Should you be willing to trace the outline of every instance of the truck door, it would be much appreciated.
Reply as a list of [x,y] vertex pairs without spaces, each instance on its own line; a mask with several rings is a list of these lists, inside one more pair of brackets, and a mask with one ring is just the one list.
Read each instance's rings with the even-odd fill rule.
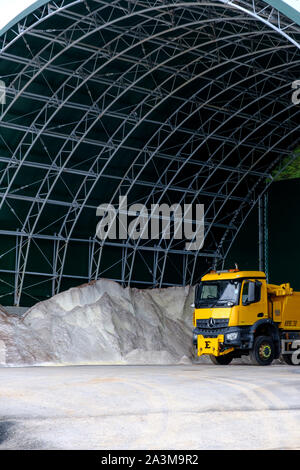
[[266,305],[266,296],[265,289],[261,289],[263,285],[261,281],[257,280],[244,280],[242,286],[241,291],[239,311],[239,325],[250,325],[254,324],[258,320],[264,318],[268,316]]

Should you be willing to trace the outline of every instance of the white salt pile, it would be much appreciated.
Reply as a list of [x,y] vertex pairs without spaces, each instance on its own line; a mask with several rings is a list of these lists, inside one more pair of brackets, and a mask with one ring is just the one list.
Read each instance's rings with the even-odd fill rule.
[[194,289],[187,287],[173,287],[162,289],[146,289],[124,288],[112,281],[103,279],[63,292],[48,300],[38,303],[22,317],[10,315],[0,309],[0,365],[66,364],[93,364],[97,363],[116,364],[161,364],[190,363],[192,355],[192,310],[189,305],[193,302]]

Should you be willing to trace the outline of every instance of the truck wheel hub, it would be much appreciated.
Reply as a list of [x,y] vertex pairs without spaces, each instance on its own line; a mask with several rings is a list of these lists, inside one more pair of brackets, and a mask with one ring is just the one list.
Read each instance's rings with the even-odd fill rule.
[[264,359],[268,359],[271,355],[271,347],[268,345],[264,344],[262,345],[261,346],[259,352],[260,356]]

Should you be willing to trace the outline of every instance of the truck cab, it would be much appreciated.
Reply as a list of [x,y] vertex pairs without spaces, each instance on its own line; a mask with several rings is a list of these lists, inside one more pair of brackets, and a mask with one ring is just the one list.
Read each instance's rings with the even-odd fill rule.
[[[260,365],[269,365],[272,361],[280,356],[281,350],[281,343],[283,332],[289,335],[284,326],[283,318],[288,314],[287,297],[293,295],[293,290],[283,286],[290,285],[274,286],[268,286],[265,273],[260,271],[241,271],[236,269],[225,271],[212,271],[204,276],[195,290],[195,307],[193,319],[194,324],[193,341],[198,357],[207,353],[215,364],[225,365],[230,363],[232,359],[244,355],[250,355],[254,363]],[[298,330],[300,330],[300,295],[298,295],[299,311],[299,325]],[[298,334],[295,327],[292,337],[294,339]],[[281,304],[279,300],[281,292]],[[279,304],[281,309],[279,314]]]

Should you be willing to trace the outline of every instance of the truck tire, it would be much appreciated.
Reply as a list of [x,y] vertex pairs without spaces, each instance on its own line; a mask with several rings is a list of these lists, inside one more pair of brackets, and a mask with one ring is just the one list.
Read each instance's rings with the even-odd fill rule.
[[294,362],[292,360],[292,355],[290,354],[283,354],[282,353],[281,358],[285,363],[289,365],[294,366],[298,365],[299,364],[294,364]]
[[198,355],[197,352],[198,354],[197,346],[193,344],[192,347],[192,360],[196,360],[198,359]]
[[210,358],[214,365],[229,365],[233,359],[233,355],[230,353],[228,353],[228,354],[217,356],[210,355]]
[[274,343],[269,336],[258,336],[254,342],[253,348],[250,352],[250,358],[252,363],[256,365],[264,366],[271,365],[274,359],[275,355],[275,350]]

